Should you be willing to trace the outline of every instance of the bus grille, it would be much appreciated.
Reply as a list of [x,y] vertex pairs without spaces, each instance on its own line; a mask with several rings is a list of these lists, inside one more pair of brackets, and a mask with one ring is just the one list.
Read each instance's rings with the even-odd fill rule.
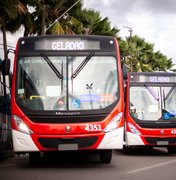
[[32,115],[28,115],[28,117],[32,122],[39,123],[50,123],[54,124],[59,123],[74,123],[91,122],[99,122],[104,120],[108,115],[109,114],[99,114],[95,115],[90,115],[74,116],[46,116],[48,115],[42,116],[43,115],[38,116]]
[[176,138],[156,138],[146,137],[145,140],[150,144],[157,144],[157,142],[162,141],[166,141],[170,144],[172,144],[176,143]]
[[149,128],[153,129],[162,128],[176,128],[176,123],[174,122],[161,122],[163,121],[157,122],[159,121],[155,122],[151,122],[151,121],[146,122],[140,121],[142,122],[137,121],[137,124],[142,128]]
[[45,148],[55,149],[59,150],[58,149],[59,144],[78,144],[78,148],[87,148],[95,144],[98,138],[99,137],[94,136],[92,137],[86,137],[70,138],[38,138],[39,143]]

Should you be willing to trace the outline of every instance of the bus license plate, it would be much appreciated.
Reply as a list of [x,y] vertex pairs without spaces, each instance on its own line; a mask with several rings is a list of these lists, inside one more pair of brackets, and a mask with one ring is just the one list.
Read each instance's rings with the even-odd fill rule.
[[78,144],[59,144],[58,149],[60,151],[65,151],[78,150]]
[[157,141],[157,145],[168,145],[169,144],[168,141]]

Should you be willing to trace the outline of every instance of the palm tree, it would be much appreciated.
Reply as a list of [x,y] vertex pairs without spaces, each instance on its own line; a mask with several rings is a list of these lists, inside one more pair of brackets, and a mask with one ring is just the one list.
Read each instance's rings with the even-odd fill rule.
[[153,61],[154,59],[153,64],[153,69],[157,71],[167,71],[169,69],[173,66],[172,59],[166,59],[168,58],[159,51],[158,51],[154,53],[153,56]]
[[[46,34],[92,34],[107,35],[111,35],[115,36],[119,30],[115,28],[111,28],[110,21],[106,18],[102,19],[99,12],[92,10],[82,10],[82,5],[81,1],[76,4],[69,12],[60,18],[60,20],[56,22],[54,21],[57,19],[67,10],[75,3],[77,2],[77,0],[69,1],[59,0],[61,1],[51,0],[21,0],[22,4],[23,3],[27,9],[28,8],[26,12],[22,14],[18,14],[15,20],[11,20],[9,24],[14,25],[7,28],[12,32],[15,32],[22,24],[25,30],[23,35],[26,36],[37,34],[43,34],[47,28]],[[33,11],[31,12],[29,11],[29,7],[32,7]],[[51,23],[53,25],[50,27]]]
[[[0,28],[2,32],[3,36],[4,55],[4,59],[7,52],[7,43],[6,32],[8,29],[8,24],[11,20],[15,20],[16,16],[17,18],[18,13],[24,13],[25,9],[22,3],[18,0],[7,0],[3,1],[0,1]],[[11,27],[13,27],[12,24]]]
[[25,27],[24,28],[24,36],[29,36],[37,34],[45,34],[46,29],[47,27],[48,29],[46,33],[49,34],[72,34],[75,32],[71,29],[75,26],[81,25],[81,23],[75,19],[72,15],[75,10],[79,10],[81,7],[81,2],[78,2],[66,15],[61,18],[59,22],[54,23],[54,25],[49,28],[48,27],[69,8],[75,2],[77,2],[77,0],[70,1],[60,0],[59,1],[55,0],[20,0],[23,4],[26,9],[25,13],[22,14],[18,13],[15,18],[10,20],[8,24],[9,24],[8,29],[11,32],[15,32],[21,26]]
[[88,34],[86,35],[90,34],[89,35],[93,34],[92,32],[96,24],[97,25],[101,20],[100,13],[97,11],[84,9],[80,11],[77,11],[75,15],[77,19],[81,22],[82,22],[83,26],[81,34]]
[[[74,32],[72,28],[75,24],[78,25],[78,23],[81,24],[75,19],[73,15],[72,15],[75,10],[77,10],[81,9],[82,5],[81,2],[76,1],[78,0],[69,1],[59,0],[61,1],[51,0],[50,1],[44,0],[42,4],[41,2],[36,4],[36,11],[34,12],[35,22],[36,26],[35,33],[40,34],[44,34],[46,30],[47,35],[48,34],[73,34]],[[63,16],[62,16],[71,6],[72,8],[67,13]],[[73,5],[73,4],[76,6],[72,7]],[[59,21],[56,20],[59,18]],[[54,24],[51,26],[49,25]]]
[[146,71],[157,71],[155,70],[162,71],[160,70],[165,71],[170,68],[172,67],[172,63],[171,59],[166,59],[168,58],[161,53],[159,52],[154,53],[154,44],[151,44],[145,41],[145,39],[138,37],[140,36],[134,35],[136,36],[128,37],[125,39],[127,40],[122,43],[123,49],[122,53],[125,58],[125,62],[130,72],[134,71],[137,72],[141,71],[145,72]]
[[99,12],[91,9],[87,10],[88,9],[84,9],[80,11],[77,11],[75,14],[76,19],[80,22],[81,22],[83,26],[81,34],[86,34],[93,35],[91,34],[98,35],[109,35],[116,36],[119,31],[119,30],[114,27],[115,28],[111,28],[111,25],[109,19],[107,17],[103,19],[101,17]]

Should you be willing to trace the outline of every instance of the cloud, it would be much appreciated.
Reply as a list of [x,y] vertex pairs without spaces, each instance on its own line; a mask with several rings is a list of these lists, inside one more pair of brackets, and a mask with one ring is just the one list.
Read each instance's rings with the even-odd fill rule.
[[175,0],[143,0],[141,1],[145,1],[146,9],[147,9],[154,13],[154,14],[158,13],[159,14],[175,14],[176,12],[175,10],[176,2]]
[[120,29],[120,34],[122,37],[129,36],[129,30],[123,27],[126,26],[133,28],[133,34],[139,35],[140,37],[145,39],[147,42],[155,44],[155,50],[161,52],[169,58],[171,58],[176,65],[176,55],[174,51],[175,44],[176,38],[175,34],[176,28],[176,1],[174,0],[115,0],[96,0],[98,1],[90,0],[84,0],[84,4],[86,8],[90,8],[100,12],[102,18],[108,17],[111,22],[112,26],[114,26]]

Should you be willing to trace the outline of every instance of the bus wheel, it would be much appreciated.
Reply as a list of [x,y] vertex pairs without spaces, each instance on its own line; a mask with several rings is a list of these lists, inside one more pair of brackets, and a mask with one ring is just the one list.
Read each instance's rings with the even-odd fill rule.
[[130,149],[130,148],[131,147],[127,146],[124,145],[122,150],[123,150],[124,153],[129,153]]
[[29,159],[30,163],[39,163],[41,159],[40,152],[30,152],[29,155]]
[[176,154],[176,146],[168,146],[167,149],[169,154]]
[[106,164],[111,163],[112,155],[112,150],[101,150],[99,153],[100,157],[100,160],[101,162]]

